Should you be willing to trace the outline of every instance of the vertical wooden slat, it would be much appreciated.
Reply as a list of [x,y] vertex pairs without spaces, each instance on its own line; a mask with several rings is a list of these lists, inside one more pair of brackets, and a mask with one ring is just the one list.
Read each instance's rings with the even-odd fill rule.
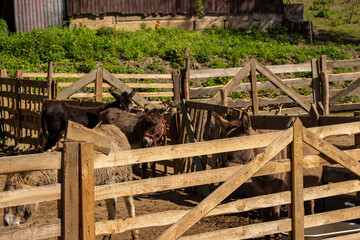
[[259,113],[258,99],[257,88],[256,70],[256,63],[254,59],[251,59],[250,62],[250,73],[251,85],[251,89],[252,103],[253,115],[258,115]]
[[321,67],[321,72],[324,72],[328,70],[327,67],[327,55],[321,55],[320,61]]
[[16,94],[16,99],[14,99],[15,103],[15,108],[17,111],[18,116],[17,122],[18,120],[18,127],[15,127],[15,133],[16,137],[15,141],[16,145],[18,144],[19,140],[23,137],[22,122],[22,115],[21,110],[22,106],[21,89],[21,84],[20,79],[24,78],[23,77],[23,71],[21,70],[16,70],[15,73],[15,78],[17,79],[16,84],[14,87],[14,91]]
[[95,203],[94,180],[94,166],[93,147],[93,143],[80,143],[80,188],[81,204],[80,202],[81,210],[81,239],[88,240],[95,240]]
[[220,90],[221,98],[221,105],[226,106],[228,106],[227,91],[226,89],[222,89]]
[[303,155],[302,148],[303,150],[303,141],[302,130],[303,126],[299,118],[297,118],[294,123],[293,129],[294,133],[293,135],[292,152],[292,159],[291,163],[292,171],[292,217],[292,240],[304,240],[304,211],[303,188],[303,165],[302,161]]
[[78,157],[78,153],[79,143],[75,142],[65,142],[63,147],[62,164],[62,208],[63,212],[62,217],[62,226],[61,224],[62,238],[64,240],[74,240],[79,239],[79,190]]
[[324,71],[326,72],[321,72],[322,90],[322,101],[324,109],[324,115],[329,115],[329,94],[329,75],[328,71]]
[[98,68],[96,74],[96,81],[95,86],[96,90],[95,101],[100,102],[102,101],[103,87],[103,73],[102,68]]
[[311,59],[312,79],[313,95],[313,101],[315,104],[318,111],[318,104],[320,100],[320,89],[319,74],[318,63],[316,58],[312,58],[314,59]]
[[51,61],[49,61],[48,64],[48,74],[47,78],[48,92],[48,99],[52,99],[53,96],[52,91],[52,77],[53,69],[53,65]]
[[180,91],[180,76],[177,71],[173,71],[172,75],[173,87],[173,91],[174,95],[173,100],[175,103],[179,103],[180,101],[181,92]]
[[[355,141],[355,146],[359,146],[360,144],[360,134],[356,134],[354,135]],[[355,111],[354,114],[354,116],[360,116],[360,111]]]
[[190,54],[188,48],[185,53],[186,63],[185,68],[182,75],[182,83],[183,97],[185,100],[189,100],[190,98],[190,80],[189,82],[190,74]]

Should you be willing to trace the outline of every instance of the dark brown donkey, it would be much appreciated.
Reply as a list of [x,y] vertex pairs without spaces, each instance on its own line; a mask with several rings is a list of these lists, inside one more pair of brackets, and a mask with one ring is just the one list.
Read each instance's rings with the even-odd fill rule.
[[132,104],[131,100],[135,93],[134,89],[130,94],[124,91],[121,95],[110,90],[111,95],[116,99],[114,102],[108,103],[100,106],[94,107],[86,107],[74,106],[63,103],[55,104],[48,107],[43,110],[41,117],[41,121],[43,134],[46,135],[46,129],[48,133],[47,141],[43,149],[45,151],[53,147],[60,138],[62,134],[65,130],[67,125],[68,120],[81,124],[89,128],[94,128],[98,123],[99,117],[99,113],[107,109],[115,108],[124,110],[129,111]]
[[[279,173],[270,175],[258,177],[253,177],[252,181],[258,194],[262,195],[286,191],[290,190],[291,186],[290,184],[291,175],[287,173]],[[214,113],[215,120],[218,122],[225,134],[226,138],[243,136],[248,135],[253,135],[270,131],[263,130],[256,131],[252,129],[249,114],[244,110],[239,120],[229,121]],[[254,158],[258,154],[265,150],[262,148],[257,148],[251,149],[230,152],[222,155],[223,160],[229,162],[241,164],[246,164]],[[304,168],[304,187],[310,187],[318,185],[321,183],[322,171],[322,167],[318,167],[314,168]],[[280,218],[280,206],[277,206],[270,209],[263,209],[262,213],[264,221],[272,220],[276,220]],[[288,158],[288,149],[284,149],[270,161],[279,161]],[[314,214],[314,200],[310,200],[305,206],[305,210],[306,214]],[[303,155],[318,154],[318,152],[307,144],[304,144]]]
[[[162,139],[166,134],[166,124],[163,118],[163,113],[168,109],[168,105],[160,109],[154,109],[150,110],[146,105],[145,107],[145,112],[138,114],[129,113],[125,111],[113,108],[101,112],[99,118],[99,122],[106,124],[111,124],[119,127],[122,132],[124,132],[127,137],[132,149],[152,147],[159,145]],[[147,163],[142,163],[142,178],[146,178]],[[155,163],[151,163],[152,172],[152,176],[155,177]]]

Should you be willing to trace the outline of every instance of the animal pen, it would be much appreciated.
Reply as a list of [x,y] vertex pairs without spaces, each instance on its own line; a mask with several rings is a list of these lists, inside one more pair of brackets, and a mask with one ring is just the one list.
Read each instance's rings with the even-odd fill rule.
[[[336,104],[339,98],[350,93],[358,95],[357,89],[360,73],[330,74],[329,68],[360,65],[360,60],[344,61],[328,61],[322,56],[322,61],[312,60],[311,63],[286,66],[264,66],[255,60],[250,61],[241,69],[192,70],[185,68],[180,75],[160,75],[171,82],[152,83],[166,88],[168,92],[152,93],[139,93],[137,104],[141,105],[149,101],[139,97],[148,94],[168,96],[178,101],[182,98],[186,99],[181,115],[174,112],[169,115],[171,145],[112,153],[107,156],[93,157],[93,144],[82,142],[65,142],[62,152],[57,152],[5,157],[0,158],[0,174],[49,169],[58,169],[61,173],[61,183],[0,193],[0,208],[46,201],[58,200],[58,219],[45,222],[0,228],[0,239],[40,239],[60,236],[65,239],[94,239],[97,235],[122,233],[137,229],[146,228],[171,225],[168,230],[159,234],[158,239],[218,239],[222,237],[228,239],[244,239],[260,237],[271,234],[292,231],[293,239],[304,239],[304,228],[360,218],[359,207],[345,208],[304,216],[303,201],[360,192],[359,169],[360,149],[341,150],[322,139],[332,136],[354,135],[356,148],[360,143],[360,117],[328,116],[329,111],[359,110],[358,104]],[[57,77],[65,77],[59,73],[53,73],[50,68],[47,74],[25,73],[9,81],[2,75],[1,90],[2,112],[8,119],[1,117],[2,132],[13,129],[11,137],[25,142],[29,134],[26,122],[31,118],[18,117],[30,112],[34,118],[33,122],[34,139],[38,139],[39,118],[43,102],[24,97],[38,92],[42,99],[65,99],[71,97],[94,97],[96,101],[102,101],[104,87],[115,87],[123,91],[127,87],[147,87],[150,83],[124,83],[117,79],[124,79],[125,75],[110,74],[106,70],[98,69],[87,75],[65,75],[81,79],[74,83],[52,81]],[[222,183],[210,195],[204,194],[206,198],[191,210],[171,210],[110,221],[95,222],[94,211],[94,201],[110,198],[159,192],[195,186],[205,188],[214,183]],[[194,224],[205,217],[237,213],[291,203],[292,216],[280,220],[253,224],[192,235],[182,235]],[[94,169],[106,167],[160,161],[167,161],[177,174],[94,187],[92,176]],[[291,172],[293,188],[289,191],[240,199],[227,203],[220,203],[228,196],[252,177],[272,174],[280,172]],[[251,117],[252,125],[255,129],[276,129],[280,131],[258,135],[224,139],[219,139],[220,131],[209,137],[211,113],[216,112],[235,119],[239,117],[239,108],[250,107],[253,113]],[[354,179],[308,188],[303,188],[302,168],[331,166],[346,169],[356,175]],[[218,168],[216,155],[221,153],[265,146],[265,151],[245,165]],[[190,79],[235,76],[227,85],[212,87],[189,87]],[[257,90],[273,87],[272,82],[288,95],[274,100],[262,99],[257,96]],[[42,77],[48,79],[37,86],[42,90],[17,91],[16,86],[23,86],[29,77]],[[292,146],[292,157],[278,164],[269,160],[288,145]],[[278,74],[291,72],[312,72],[312,79],[280,79]],[[234,102],[226,95],[231,91],[249,91],[253,95],[250,101],[238,100]],[[344,90],[333,92],[329,91],[329,81],[353,81]],[[305,86],[313,86],[312,94],[304,98],[293,91],[292,86]],[[311,145],[322,154],[303,156],[301,145],[305,143]],[[276,106],[295,101],[299,106],[291,109],[273,108],[265,111],[262,106]],[[271,82],[256,82],[257,72],[263,73]],[[96,87],[94,93],[79,93],[84,86]],[[194,163],[186,170],[182,161],[193,157]],[[289,126],[291,115],[305,114]],[[350,239],[360,239],[360,233],[346,236]],[[216,95],[203,102],[197,101],[212,94]],[[15,85],[7,96],[10,81]],[[242,79],[249,75],[251,79],[243,84]],[[56,93],[57,86],[66,88]],[[127,75],[131,78],[142,78],[137,75]],[[33,108],[26,112],[25,104]],[[273,116],[280,113],[289,115]]]

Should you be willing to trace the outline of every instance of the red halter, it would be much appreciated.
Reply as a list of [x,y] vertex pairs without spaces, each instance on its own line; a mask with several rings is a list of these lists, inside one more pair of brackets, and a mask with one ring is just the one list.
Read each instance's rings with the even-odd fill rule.
[[151,135],[147,133],[144,133],[144,136],[150,137],[152,138],[154,143],[153,147],[156,147],[157,145],[156,141],[154,136],[158,135],[163,129],[164,131],[164,135],[167,135],[166,128],[166,124],[164,119],[162,119],[163,124],[163,128],[157,132],[155,134]]

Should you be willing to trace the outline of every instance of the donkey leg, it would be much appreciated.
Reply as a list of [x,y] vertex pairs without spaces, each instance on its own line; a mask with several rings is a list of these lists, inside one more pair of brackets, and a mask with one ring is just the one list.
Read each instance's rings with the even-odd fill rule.
[[[133,196],[126,196],[128,197],[124,197],[125,203],[129,216],[130,218],[135,217],[135,207],[134,200]],[[139,240],[139,230],[133,230],[132,232],[133,240]]]
[[141,172],[141,179],[143,179],[147,178],[147,174],[146,176],[147,171],[148,163],[142,163]]
[[151,164],[151,177],[156,177],[156,165],[155,164],[157,163],[153,162]]
[[[116,209],[116,199],[112,198],[111,199],[107,199],[105,200],[106,204],[106,206],[108,214],[108,220],[113,220],[115,219]],[[109,240],[111,239],[111,235],[110,234],[108,235],[103,236],[103,240]]]

